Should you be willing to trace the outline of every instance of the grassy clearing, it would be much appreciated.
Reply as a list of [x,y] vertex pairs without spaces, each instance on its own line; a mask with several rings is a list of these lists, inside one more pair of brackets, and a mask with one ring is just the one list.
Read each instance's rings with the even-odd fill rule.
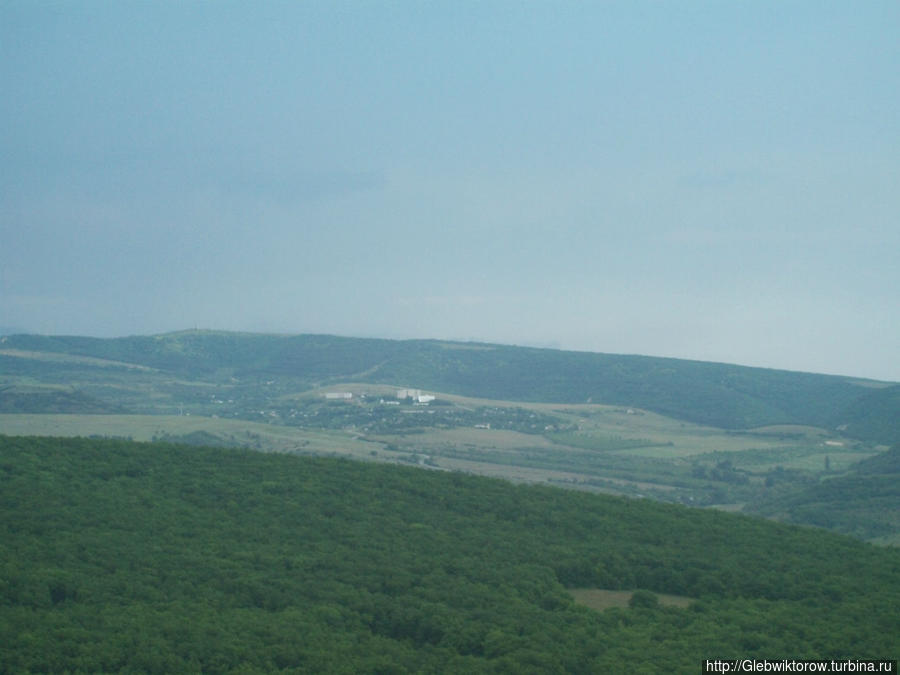
[[900,533],[894,533],[896,534],[887,535],[871,539],[870,542],[876,544],[880,545],[889,546],[900,547]]
[[787,436],[791,435],[798,436],[827,438],[832,435],[829,432],[818,427],[799,425],[771,425],[764,427],[758,427],[747,431],[744,435],[773,436]]
[[[561,432],[545,435],[548,439],[557,444],[588,450],[600,452],[631,451],[641,448],[654,447],[661,444],[648,439],[632,438],[624,438],[620,436],[601,435],[593,433],[575,432]],[[669,446],[668,442],[661,445]]]
[[[635,591],[608,590],[589,588],[567,589],[577,603],[597,611],[601,611],[614,607],[627,608]],[[686,608],[697,599],[682,596],[663,594],[654,594],[659,599],[659,605]]]
[[751,432],[733,432],[676,420],[642,410],[588,405],[573,405],[563,408],[551,406],[552,410],[578,425],[580,433],[586,435],[615,437],[642,442],[644,447],[623,448],[612,452],[626,452],[635,456],[658,458],[690,457],[711,452],[735,452],[758,448],[780,448],[801,443],[822,442],[833,435],[821,428],[793,426],[773,427]]
[[[786,426],[755,430],[751,433],[737,433],[676,420],[641,410],[593,404],[570,405],[525,403],[469,398],[452,395],[438,394],[439,398],[451,401],[456,405],[473,408],[478,406],[517,407],[547,414],[553,414],[579,426],[579,436],[595,439],[621,438],[625,447],[611,451],[652,458],[686,458],[713,452],[738,452],[757,449],[786,449],[804,445],[817,446],[834,436],[825,430],[814,427]],[[427,443],[458,439],[462,443],[470,442],[480,446],[509,448],[522,447],[553,447],[554,444],[540,442],[536,436],[498,430],[460,429],[445,431],[429,431],[417,436],[416,443]],[[566,446],[560,433],[555,439],[557,447],[580,447],[580,445]],[[652,447],[635,447],[639,443],[650,443]]]
[[435,449],[451,447],[489,448],[503,450],[513,450],[529,447],[553,448],[557,446],[541,436],[513,431],[472,428],[456,428],[454,429],[429,429],[417,434],[375,435],[371,437],[375,440],[402,445],[410,445],[424,449],[428,448]]

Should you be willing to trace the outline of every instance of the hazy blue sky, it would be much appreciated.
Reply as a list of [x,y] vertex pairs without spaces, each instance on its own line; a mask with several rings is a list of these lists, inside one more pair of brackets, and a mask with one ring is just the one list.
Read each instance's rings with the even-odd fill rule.
[[462,339],[677,357],[900,380],[900,1],[542,2],[49,2],[0,0],[0,327],[55,334],[126,335],[194,328]]

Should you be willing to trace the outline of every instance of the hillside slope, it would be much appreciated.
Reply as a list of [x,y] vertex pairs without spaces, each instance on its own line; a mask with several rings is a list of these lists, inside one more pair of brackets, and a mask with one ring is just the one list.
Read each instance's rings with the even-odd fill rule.
[[[539,487],[515,486],[503,481],[369,463],[157,444],[0,436],[0,566],[0,660],[10,672],[624,672],[694,672],[704,658],[889,658],[896,655],[900,630],[900,551],[872,547],[842,536],[723,513]],[[654,605],[593,612],[574,603],[567,587],[649,591],[687,597],[687,609]]]
[[891,449],[860,462],[843,475],[826,478],[811,485],[789,486],[747,507],[746,512],[794,523],[818,526],[865,539],[900,544],[900,444]]
[[900,439],[900,386],[841,377],[664,358],[563,351],[509,346],[417,340],[402,341],[313,335],[282,336],[199,331],[189,331],[164,335],[107,339],[78,337],[6,336],[0,345],[0,356],[8,362],[16,360],[11,354],[60,354],[106,360],[110,367],[132,364],[205,382],[228,376],[261,380],[291,379],[295,386],[308,387],[351,379],[366,382],[409,386],[469,396],[520,401],[571,403],[591,402],[639,407],[687,421],[728,429],[743,429],[776,424],[801,424],[843,429],[854,438],[888,445]]

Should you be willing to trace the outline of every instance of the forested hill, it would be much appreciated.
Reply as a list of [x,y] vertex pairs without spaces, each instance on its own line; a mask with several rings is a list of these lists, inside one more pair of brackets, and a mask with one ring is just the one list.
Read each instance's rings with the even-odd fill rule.
[[783,489],[773,491],[746,507],[745,512],[801,524],[811,524],[872,541],[893,541],[900,528],[900,443],[889,450],[859,462],[844,474],[805,484],[784,484]]
[[[900,550],[877,548],[839,535],[725,513],[508,482],[468,475],[363,462],[109,440],[0,437],[0,671],[17,673],[108,672],[459,673],[696,673],[706,658],[876,659],[897,657]],[[569,589],[585,590],[602,598],[634,590],[630,606],[586,609]],[[673,595],[683,602],[676,607],[663,603]]]
[[21,335],[2,337],[0,353],[30,352],[73,355],[153,368],[193,378],[212,378],[227,375],[243,378],[289,378],[312,386],[346,380],[409,386],[442,392],[495,399],[568,403],[590,402],[643,408],[688,421],[730,429],[742,429],[775,424],[807,424],[842,429],[850,436],[883,443],[900,441],[900,385],[833,376],[656,357],[579,352],[485,344],[414,340],[361,339],[319,335],[290,336],[202,331],[188,331],[161,335],[110,339]]

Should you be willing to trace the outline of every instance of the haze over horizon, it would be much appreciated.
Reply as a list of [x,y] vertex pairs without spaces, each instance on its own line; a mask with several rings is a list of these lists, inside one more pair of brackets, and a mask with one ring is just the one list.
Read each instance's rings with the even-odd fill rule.
[[39,333],[117,336],[194,328],[401,338],[460,339],[681,358],[900,381],[900,87],[900,4],[893,1],[850,3],[789,2],[419,3],[308,2],[304,3],[69,3],[8,1],[0,10],[0,325]]

